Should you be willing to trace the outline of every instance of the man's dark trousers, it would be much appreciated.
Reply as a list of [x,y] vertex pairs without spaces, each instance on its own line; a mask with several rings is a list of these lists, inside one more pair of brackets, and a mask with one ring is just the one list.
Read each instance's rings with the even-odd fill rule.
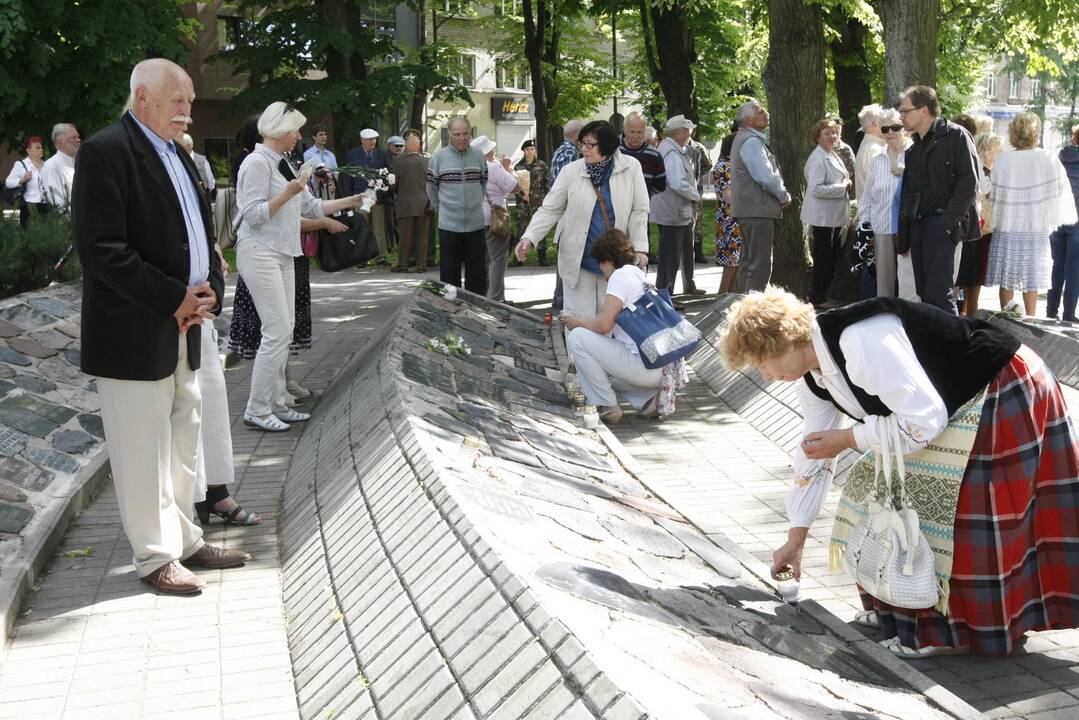
[[[675,280],[679,269],[682,263],[683,249],[688,247],[692,262],[692,225],[676,226],[660,225],[659,227],[659,251],[656,288],[666,288],[673,297]],[[692,286],[692,277],[683,277],[683,290],[689,290]]]
[[440,257],[440,281],[462,287],[462,266],[464,271],[464,289],[480,295],[486,295],[487,288],[486,257],[486,245],[483,228],[468,232],[456,232],[439,228]]
[[939,213],[925,216],[913,223],[910,229],[910,250],[915,280],[916,291],[922,302],[933,305],[954,315],[958,315],[953,289],[954,281],[954,264],[955,244],[951,235],[944,230],[944,215]]

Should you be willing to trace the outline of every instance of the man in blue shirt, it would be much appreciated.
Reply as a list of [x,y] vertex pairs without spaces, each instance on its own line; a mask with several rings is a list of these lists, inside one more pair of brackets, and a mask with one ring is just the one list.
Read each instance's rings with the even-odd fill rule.
[[550,168],[551,185],[553,185],[561,169],[565,166],[581,157],[577,144],[579,132],[585,123],[580,120],[570,120],[564,126],[564,142],[553,152]]
[[312,137],[314,145],[306,150],[302,156],[305,162],[313,158],[330,170],[336,171],[338,165],[335,155],[328,147],[328,133],[325,125],[319,124],[315,124],[312,129]]

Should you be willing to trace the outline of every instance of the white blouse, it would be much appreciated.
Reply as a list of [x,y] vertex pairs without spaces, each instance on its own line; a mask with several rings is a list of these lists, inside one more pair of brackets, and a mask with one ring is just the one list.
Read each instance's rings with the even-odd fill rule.
[[40,171],[27,156],[14,163],[13,167],[5,181],[5,186],[11,189],[19,187],[22,176],[28,171],[31,172],[31,178],[25,185],[23,197],[25,202],[35,204],[45,202],[44,188]]
[[[922,449],[947,426],[948,411],[942,398],[933,386],[918,360],[898,317],[886,312],[858,322],[843,330],[839,342],[846,361],[846,369],[853,383],[870,394],[878,397],[897,417],[905,454]],[[794,453],[794,481],[786,500],[787,512],[791,527],[810,527],[819,513],[833,477],[834,459],[812,460],[807,458],[799,444]],[[878,430],[879,416],[868,415],[858,402],[827,347],[818,327],[814,327],[812,342],[821,368],[810,372],[817,385],[825,389],[852,416],[863,421],[852,428],[856,445],[859,451],[880,450]],[[814,432],[837,429],[844,419],[834,404],[815,395],[803,380],[800,384],[800,399],[804,420],[804,436]]]
[[324,216],[321,201],[313,196],[306,186],[302,192],[292,197],[271,218],[269,212],[269,201],[283,192],[289,182],[277,167],[284,157],[259,142],[251,153],[242,161],[237,178],[237,207],[242,219],[237,232],[237,244],[248,241],[254,241],[274,251],[294,257],[302,255],[300,240],[300,217],[319,218]]

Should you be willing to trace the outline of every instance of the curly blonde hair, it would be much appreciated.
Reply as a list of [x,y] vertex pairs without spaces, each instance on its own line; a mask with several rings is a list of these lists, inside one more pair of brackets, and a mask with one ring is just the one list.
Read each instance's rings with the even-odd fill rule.
[[1017,114],[1009,124],[1008,129],[1009,141],[1014,148],[1020,150],[1035,148],[1039,143],[1041,127],[1041,120],[1035,113],[1025,111]]
[[759,366],[763,361],[779,357],[795,347],[810,342],[816,313],[811,305],[803,302],[794,295],[782,288],[770,285],[762,292],[752,292],[731,306],[720,329],[720,350],[725,365],[733,370]]

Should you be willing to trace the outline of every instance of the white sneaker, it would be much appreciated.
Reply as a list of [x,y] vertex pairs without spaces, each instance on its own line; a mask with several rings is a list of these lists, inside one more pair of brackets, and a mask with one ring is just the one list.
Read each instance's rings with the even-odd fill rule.
[[245,412],[243,418],[243,424],[269,432],[282,432],[290,430],[290,426],[273,415],[262,417],[254,416]]
[[287,423],[303,422],[309,420],[311,415],[307,413],[302,413],[288,407],[285,411],[275,411],[274,416],[280,421]]

